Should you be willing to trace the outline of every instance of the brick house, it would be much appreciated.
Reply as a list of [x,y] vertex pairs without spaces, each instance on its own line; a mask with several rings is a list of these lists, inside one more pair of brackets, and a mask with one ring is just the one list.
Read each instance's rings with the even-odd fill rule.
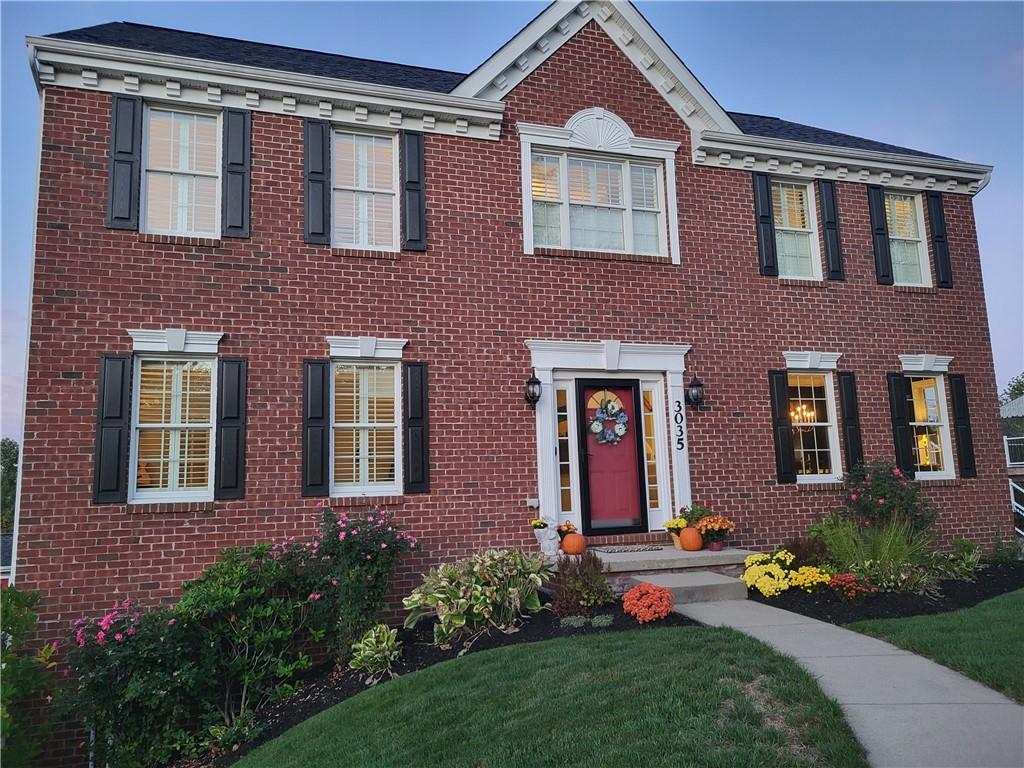
[[[398,589],[410,588],[427,565],[492,545],[536,546],[527,520],[572,521],[597,542],[663,541],[663,525],[675,510],[699,500],[738,522],[734,544],[765,548],[800,534],[842,501],[842,474],[861,458],[892,457],[942,507],[941,532],[987,543],[1009,530],[1003,450],[972,200],[988,181],[991,168],[786,121],[724,110],[631,4],[600,2],[554,3],[469,76],[117,22],[28,40],[43,109],[24,447],[15,571],[18,585],[42,591],[41,620],[50,637],[116,598],[169,599],[224,548],[309,533],[323,504],[356,510],[385,505],[425,546],[405,563]],[[523,389],[532,376],[539,399],[532,410]]]

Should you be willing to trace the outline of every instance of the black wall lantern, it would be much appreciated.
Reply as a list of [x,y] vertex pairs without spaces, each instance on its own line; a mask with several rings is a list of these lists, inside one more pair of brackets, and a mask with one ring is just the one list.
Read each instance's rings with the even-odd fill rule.
[[526,403],[534,410],[541,397],[542,390],[541,381],[537,378],[535,374],[532,374],[525,384],[524,397]]
[[686,389],[686,400],[694,409],[698,408],[703,404],[705,395],[703,382],[699,378],[694,375],[691,380]]

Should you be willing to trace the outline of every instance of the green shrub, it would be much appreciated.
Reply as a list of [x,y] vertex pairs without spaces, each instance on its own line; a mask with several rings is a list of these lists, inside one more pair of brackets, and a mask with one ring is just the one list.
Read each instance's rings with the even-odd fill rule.
[[50,671],[55,665],[52,658],[58,647],[58,642],[46,643],[39,649],[34,650],[27,646],[36,624],[35,607],[38,601],[38,593],[21,591],[12,586],[6,586],[0,594],[0,667],[2,671],[2,684],[0,688],[0,735],[3,741],[3,763],[5,768],[29,766],[38,753],[42,728],[40,724],[24,716],[24,706],[48,691],[51,683]]
[[295,545],[280,548],[283,558],[294,557],[301,561],[305,594],[318,596],[310,621],[313,627],[324,630],[338,658],[347,653],[352,643],[377,621],[391,591],[391,583],[400,555],[417,548],[416,538],[396,527],[388,513],[377,508],[362,516],[337,515],[325,506],[320,529],[314,535],[313,540],[296,551]]
[[1008,540],[1004,540],[1001,534],[997,534],[996,538],[987,560],[991,563],[997,565],[1004,565],[1024,560],[1024,538],[1013,536]]
[[983,551],[980,545],[966,539],[958,539],[953,541],[952,552],[933,552],[933,567],[939,576],[943,578],[962,580],[973,580],[974,574],[980,562]]
[[198,735],[215,693],[207,668],[202,667],[198,633],[168,609],[144,610],[127,598],[97,620],[78,619],[68,658],[71,674],[65,701],[75,719],[84,722],[94,733],[94,764],[129,767],[164,765],[179,757],[195,754],[199,746]]
[[578,556],[561,555],[557,562],[557,584],[552,602],[552,611],[559,616],[565,616],[573,614],[590,615],[592,608],[615,602],[616,595],[604,575],[604,566],[599,557],[589,549]]
[[897,466],[887,460],[876,460],[868,464],[859,465],[850,471],[845,479],[847,491],[845,512],[857,521],[875,527],[882,527],[894,519],[904,519],[917,531],[927,530],[933,525],[936,517],[936,509],[922,494],[921,486],[908,480]]
[[487,550],[455,563],[442,565],[431,570],[421,586],[417,587],[402,603],[410,612],[405,622],[406,627],[411,627],[427,616],[436,618],[433,634],[435,644],[445,647],[461,636],[467,636],[467,647],[476,636],[492,627],[507,631],[516,626],[524,614],[540,610],[541,606],[538,590],[550,577],[550,571],[541,554],[528,555],[513,549]]
[[397,640],[397,630],[389,627],[385,624],[377,624],[365,633],[361,639],[352,645],[352,654],[348,664],[350,668],[364,673],[366,685],[374,685],[387,673],[391,678],[396,676],[392,669],[393,665],[401,657],[401,642]]

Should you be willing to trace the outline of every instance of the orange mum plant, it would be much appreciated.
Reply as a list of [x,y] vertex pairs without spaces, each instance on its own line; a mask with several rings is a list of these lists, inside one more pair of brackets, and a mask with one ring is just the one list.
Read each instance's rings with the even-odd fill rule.
[[626,592],[623,598],[623,608],[626,613],[633,616],[640,624],[663,619],[672,611],[673,605],[672,593],[669,589],[644,582]]
[[735,528],[735,524],[726,517],[719,515],[710,515],[712,516],[703,517],[696,521],[695,526],[705,541],[724,541]]

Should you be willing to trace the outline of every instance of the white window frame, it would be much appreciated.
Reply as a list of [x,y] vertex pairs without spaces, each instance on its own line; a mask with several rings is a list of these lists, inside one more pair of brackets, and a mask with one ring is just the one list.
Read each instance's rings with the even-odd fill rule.
[[[404,465],[402,378],[402,356],[407,340],[370,337],[326,337],[330,352],[330,392],[329,482],[331,498],[373,497],[402,496],[404,485],[403,469]],[[335,410],[334,368],[336,364],[374,366],[393,366],[395,370],[395,478],[393,483],[347,484],[336,484],[334,479],[335,451],[334,444]]]
[[[922,194],[903,190],[884,188],[883,197],[886,213],[888,213],[888,201],[890,195],[909,197],[913,197],[919,236],[916,241],[922,282],[918,283],[901,282],[895,279],[895,269],[893,269],[894,285],[909,287],[932,287],[932,278],[926,233],[922,198]],[[897,240],[903,242],[915,242],[908,238],[894,237],[890,231],[887,236],[890,244],[890,259],[892,248],[892,241]]]
[[[145,504],[213,501],[214,489],[217,425],[218,358],[212,355],[178,354],[149,354],[136,352],[133,356],[133,362],[128,502],[130,504]],[[140,426],[139,419],[141,379],[141,369],[143,360],[177,363],[195,361],[209,362],[211,366],[210,421],[207,425],[190,424],[190,428],[210,428],[207,487],[183,491],[137,489],[138,451]],[[147,428],[159,428],[159,425],[147,425]]]
[[[781,270],[781,256],[779,260],[780,264],[779,278],[793,280],[822,281],[822,262],[816,205],[815,186],[813,182],[806,182],[799,180],[776,177],[771,177],[769,181],[769,192],[771,196],[773,184],[787,184],[793,186],[803,187],[807,206],[808,222],[810,229],[774,226],[775,231],[809,233],[812,276],[783,274]],[[779,241],[776,240],[776,249]]]
[[[332,248],[381,252],[397,252],[401,251],[400,192],[400,178],[399,137],[397,133],[364,130],[341,124],[331,124],[330,139],[331,166],[330,170],[331,210],[331,238]],[[388,139],[392,141],[392,191],[335,186],[336,155],[335,150],[337,134],[346,134]],[[388,247],[375,245],[344,243],[336,239],[337,228],[335,218],[335,195],[336,191],[349,191],[359,193],[392,194],[393,204],[392,246]]]
[[[663,221],[659,230],[668,230],[662,255],[678,266],[680,259],[678,206],[676,196],[675,157],[681,142],[636,137],[626,123],[614,114],[601,108],[590,108],[577,113],[567,121],[565,128],[517,122],[520,139],[522,208],[523,214],[523,246],[525,254],[534,254],[532,179],[531,159],[534,152],[553,154],[563,153],[616,161],[631,159],[647,164],[660,165],[662,213]],[[567,175],[562,171],[563,224],[560,250],[573,250],[569,245]],[[607,251],[618,254],[632,254],[632,239],[626,240],[624,223],[624,251]],[[632,209],[628,208],[629,227],[632,232]],[[623,183],[629,188],[629,177]],[[663,231],[658,238],[666,236]]]
[[[139,211],[140,233],[211,239],[220,239],[222,227],[222,166],[223,138],[222,113],[173,105],[148,102],[144,104],[141,156],[141,169]],[[150,114],[153,110],[157,111],[213,117],[216,119],[216,174],[154,170],[153,173],[161,173],[169,175],[185,175],[216,179],[214,227],[213,232],[161,229],[149,226],[147,219],[148,210],[147,206],[149,181],[148,155]]]
[[[529,204],[531,213],[531,237],[534,199],[532,195],[532,157],[536,155],[557,159],[559,171],[559,200],[536,198],[537,202],[559,206],[560,234],[560,246],[540,246],[563,250],[585,250],[605,253],[667,256],[667,238],[665,192],[665,167],[663,161],[614,156],[607,154],[576,152],[537,147],[530,154],[531,179]],[[570,199],[568,165],[570,160],[597,161],[618,165],[621,169],[622,198],[620,204],[586,203],[575,203]],[[578,248],[572,244],[571,211],[572,206],[587,208],[601,208],[619,211],[622,216],[623,249]],[[659,206],[655,209],[634,208],[632,197],[632,169],[633,165],[654,168],[656,172],[656,191]],[[641,253],[635,249],[633,226],[633,214],[635,210],[643,212],[656,212],[657,218],[658,250],[653,253]]]
[[[797,484],[816,484],[841,482],[843,475],[840,450],[834,376],[831,370],[820,368],[787,368],[787,375],[804,375],[823,376],[825,380],[826,401],[828,420],[827,428],[829,439],[829,451],[832,468],[832,473],[811,475],[796,473]],[[819,421],[805,426],[824,426]],[[797,429],[797,425],[791,424],[791,429]],[[796,449],[794,443],[794,459]]]
[[[908,378],[931,378],[935,380],[940,422],[917,422],[913,420],[913,413],[908,411],[908,424],[911,429],[911,436],[913,441],[913,426],[927,426],[938,427],[942,445],[943,470],[939,471],[925,470],[915,470],[915,480],[939,480],[952,479],[956,478],[952,449],[949,410],[947,406],[945,380],[945,373],[930,371],[918,371],[904,369],[904,376]],[[917,447],[915,439],[912,445],[916,465]]]

